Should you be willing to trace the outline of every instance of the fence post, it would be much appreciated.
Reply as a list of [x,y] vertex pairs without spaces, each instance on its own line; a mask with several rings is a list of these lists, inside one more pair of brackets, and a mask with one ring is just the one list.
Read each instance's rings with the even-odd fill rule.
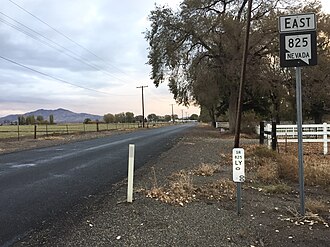
[[34,125],[34,139],[37,139],[37,125]]
[[268,123],[266,126],[267,136],[267,144],[268,148],[271,148],[272,137],[271,134],[272,125]]
[[68,124],[67,126],[66,124],[66,128],[67,136],[69,133]]
[[274,150],[275,152],[277,143],[276,128],[276,123],[274,120],[272,123],[272,130],[271,134],[272,142],[272,150]]
[[99,122],[96,122],[96,131],[99,132]]
[[327,129],[327,123],[323,123],[323,134],[324,150],[324,154],[325,156],[328,152],[328,145],[327,134],[328,136]]
[[19,121],[17,122],[18,130],[18,142],[20,139],[20,134]]
[[259,144],[262,145],[264,144],[264,121],[261,121],[260,124],[260,133],[259,140]]

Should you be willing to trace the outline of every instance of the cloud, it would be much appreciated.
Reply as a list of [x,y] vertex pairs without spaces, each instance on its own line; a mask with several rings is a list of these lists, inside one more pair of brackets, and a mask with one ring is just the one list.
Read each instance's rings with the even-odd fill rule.
[[[165,2],[150,0],[138,1],[124,0],[120,1],[114,0],[50,0],[46,2],[42,0],[11,0],[20,6],[51,26],[53,29],[38,20],[9,1],[3,2],[0,17],[0,56],[7,58],[18,63],[16,65],[0,58],[0,83],[5,89],[0,99],[0,117],[11,111],[30,111],[40,108],[56,109],[60,107],[81,112],[88,112],[101,115],[109,112],[134,111],[137,115],[140,111],[140,104],[141,92],[135,87],[146,84],[150,86],[146,92],[147,101],[146,108],[158,114],[164,114],[168,112],[169,104],[175,103],[165,84],[156,89],[149,78],[151,68],[146,65],[148,45],[143,34],[149,26],[148,16],[155,3],[160,4]],[[166,1],[172,7],[177,6],[178,0]],[[194,109],[192,113],[198,113],[198,109]],[[31,69],[25,68],[19,65],[27,66]],[[48,77],[39,73],[50,75]],[[30,69],[41,72],[34,72]],[[66,81],[59,81],[54,78]]]

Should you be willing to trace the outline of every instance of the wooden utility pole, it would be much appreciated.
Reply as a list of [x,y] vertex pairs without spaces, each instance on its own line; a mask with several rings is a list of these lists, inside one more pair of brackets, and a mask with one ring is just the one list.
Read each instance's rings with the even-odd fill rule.
[[147,86],[140,86],[136,88],[141,88],[142,90],[142,117],[143,117],[142,121],[142,125],[143,129],[145,126],[145,122],[144,109],[144,88],[149,87]]
[[[244,48],[242,60],[242,64],[241,71],[240,81],[237,111],[236,121],[235,128],[235,137],[234,150],[239,148],[240,134],[241,122],[242,106],[243,94],[244,86],[246,71],[246,67],[248,52],[249,38],[250,28],[251,14],[252,4],[252,0],[248,0],[248,6],[246,24],[246,30]],[[236,182],[237,186],[237,214],[240,215],[241,207],[241,182]]]
[[169,104],[171,105],[172,113],[172,122],[174,123],[175,122],[174,119],[174,115],[173,108],[174,104]]
[[247,15],[246,24],[246,30],[244,48],[242,60],[241,74],[240,78],[239,93],[238,98],[237,111],[235,127],[235,138],[234,147],[239,149],[240,133],[241,123],[242,107],[243,93],[246,74],[246,68],[248,52],[249,41],[250,27],[251,18],[252,0],[249,0],[248,5]]

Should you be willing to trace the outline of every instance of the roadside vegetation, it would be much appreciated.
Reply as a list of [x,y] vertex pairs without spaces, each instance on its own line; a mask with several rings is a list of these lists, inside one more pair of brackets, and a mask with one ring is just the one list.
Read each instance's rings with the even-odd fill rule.
[[[200,163],[190,169],[180,170],[171,174],[167,179],[165,183],[158,183],[156,173],[154,168],[152,168],[150,180],[150,186],[142,189],[146,196],[170,205],[183,206],[188,203],[192,203],[202,201],[207,202],[227,202],[235,200],[236,196],[236,185],[231,179],[232,160],[231,153],[221,153],[219,162],[215,164]],[[256,192],[266,196],[277,196],[291,198],[296,198],[298,191],[297,187],[298,183],[298,162],[296,152],[296,145],[291,145],[286,147],[287,152],[280,152],[271,150],[265,146],[255,145],[244,145],[246,155],[245,162],[247,180],[243,184],[243,189],[248,190],[255,190]],[[301,217],[295,208],[287,208],[288,219],[294,223],[299,224],[309,223],[313,224],[318,222],[323,224],[328,227],[326,220],[330,212],[330,202],[321,195],[330,192],[330,156],[321,154],[314,148],[308,146],[304,157],[305,175],[305,184],[308,188],[308,194],[305,205],[307,211],[305,216]],[[216,137],[215,134],[210,132],[210,138],[229,138],[228,134]]]

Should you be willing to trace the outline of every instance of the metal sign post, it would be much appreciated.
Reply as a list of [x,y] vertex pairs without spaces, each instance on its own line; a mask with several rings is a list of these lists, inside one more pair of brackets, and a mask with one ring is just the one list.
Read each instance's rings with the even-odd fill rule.
[[240,215],[241,207],[241,183],[245,181],[245,170],[244,153],[244,149],[242,148],[234,148],[232,152],[233,158],[233,181],[236,182],[237,188],[237,214]]
[[298,144],[298,156],[299,176],[299,180],[300,202],[300,211],[301,215],[305,215],[305,204],[304,183],[304,174],[303,153],[303,148],[302,127],[302,98],[301,77],[301,67],[296,67],[296,93],[297,115],[297,122]]
[[282,16],[279,19],[280,43],[280,67],[296,67],[296,93],[297,115],[298,150],[299,181],[300,201],[300,211],[301,215],[305,216],[305,206],[304,183],[303,145],[302,130],[302,99],[301,76],[301,66],[312,66],[317,64],[316,20],[316,16],[315,13],[307,13],[305,14],[301,14]]

